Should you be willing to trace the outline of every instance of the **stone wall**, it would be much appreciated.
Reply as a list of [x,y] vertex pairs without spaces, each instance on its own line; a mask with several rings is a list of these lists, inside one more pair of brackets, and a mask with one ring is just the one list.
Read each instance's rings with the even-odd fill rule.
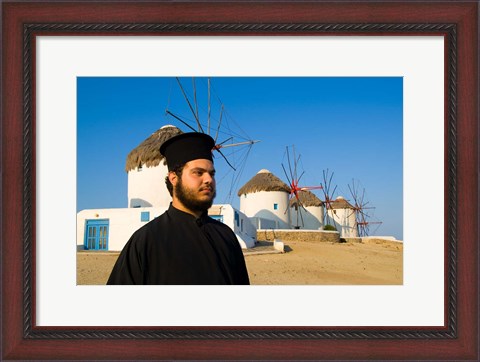
[[257,230],[257,240],[268,241],[272,241],[277,238],[283,242],[295,241],[312,242],[340,242],[340,236],[339,232],[335,231],[307,230],[296,230],[274,229],[265,229],[263,230]]
[[378,236],[380,237],[373,236],[369,236],[367,237],[350,237],[342,238],[342,242],[343,241],[351,243],[357,242],[355,243],[377,244],[394,243],[402,243],[402,241],[389,236]]
[[354,242],[358,243],[362,243],[362,238],[360,237],[344,237],[346,238],[342,238],[345,242],[354,243]]

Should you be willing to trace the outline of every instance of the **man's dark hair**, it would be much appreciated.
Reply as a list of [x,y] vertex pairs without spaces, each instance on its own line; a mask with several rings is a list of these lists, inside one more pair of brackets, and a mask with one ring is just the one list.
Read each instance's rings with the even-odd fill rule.
[[[184,164],[176,165],[168,172],[174,172],[177,176],[181,178],[184,166],[185,166],[185,162]],[[173,198],[173,186],[169,179],[168,174],[165,179],[165,183],[171,197],[172,196]]]

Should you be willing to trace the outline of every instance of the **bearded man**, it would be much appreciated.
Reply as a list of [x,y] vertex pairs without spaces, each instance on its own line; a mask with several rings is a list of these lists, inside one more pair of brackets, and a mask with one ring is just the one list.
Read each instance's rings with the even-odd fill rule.
[[166,159],[169,172],[165,183],[172,197],[172,201],[167,211],[135,232],[122,250],[106,284],[208,285],[221,284],[250,284],[243,255],[241,248],[233,231],[226,225],[209,217],[207,211],[211,207],[216,194],[215,173],[212,155],[214,140],[208,135],[201,133],[183,133],[168,140],[161,145],[160,152]]

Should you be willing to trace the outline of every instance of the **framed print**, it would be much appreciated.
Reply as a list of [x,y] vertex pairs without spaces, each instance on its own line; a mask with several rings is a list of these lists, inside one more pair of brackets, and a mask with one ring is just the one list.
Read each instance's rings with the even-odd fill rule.
[[[28,359],[137,360],[180,359],[356,359],[429,359],[478,360],[478,3],[474,1],[444,2],[219,2],[67,2],[13,2],[2,3],[2,281],[2,359]],[[107,286],[77,285],[75,279],[77,136],[77,80],[83,77],[170,77],[175,76],[272,77],[400,77],[403,81],[403,186],[405,263],[402,286],[245,286],[225,287]]]

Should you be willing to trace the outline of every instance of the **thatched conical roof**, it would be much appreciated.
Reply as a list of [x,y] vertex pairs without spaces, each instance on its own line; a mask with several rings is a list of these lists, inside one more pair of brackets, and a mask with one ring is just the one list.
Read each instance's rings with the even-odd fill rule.
[[125,170],[128,172],[136,168],[141,165],[144,165],[148,167],[153,167],[159,165],[164,158],[159,151],[160,146],[167,140],[176,135],[183,133],[181,130],[174,126],[170,125],[166,125],[155,132],[127,155]]
[[238,190],[238,196],[241,196],[243,194],[248,194],[263,191],[281,191],[285,192],[290,193],[290,188],[282,181],[268,170],[262,169],[251,179],[243,186]]
[[336,200],[330,202],[330,204],[332,209],[354,209],[354,207],[345,199],[341,196],[337,196]]
[[[305,207],[318,207],[323,206],[323,202],[314,194],[311,192],[307,190],[303,191],[299,191],[298,193],[298,197],[301,205]],[[296,207],[298,202],[296,198],[292,198],[290,201],[290,207]]]

